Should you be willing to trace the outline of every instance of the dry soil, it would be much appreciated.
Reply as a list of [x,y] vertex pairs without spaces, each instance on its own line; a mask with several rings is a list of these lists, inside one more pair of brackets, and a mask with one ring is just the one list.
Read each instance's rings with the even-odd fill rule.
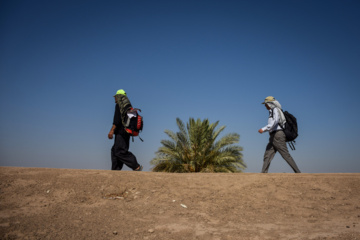
[[0,239],[85,239],[89,240],[110,239],[182,239],[260,239],[360,239],[360,173],[315,174],[272,173],[268,174],[253,173],[221,174],[208,173],[184,174],[120,171],[32,168],[0,167]]

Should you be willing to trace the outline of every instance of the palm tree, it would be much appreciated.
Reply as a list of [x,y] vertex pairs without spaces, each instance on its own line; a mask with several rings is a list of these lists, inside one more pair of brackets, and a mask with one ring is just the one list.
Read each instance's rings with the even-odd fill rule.
[[242,158],[242,147],[233,144],[238,143],[241,135],[234,133],[228,134],[217,141],[215,140],[225,128],[225,125],[215,129],[220,121],[210,124],[207,119],[202,121],[199,119],[195,120],[191,117],[185,128],[184,124],[178,117],[176,121],[180,131],[176,133],[166,129],[165,132],[171,139],[161,141],[162,146],[157,150],[155,158],[151,160],[151,164],[154,165],[153,171],[158,172],[176,172],[180,173],[189,172],[240,172],[247,167]]

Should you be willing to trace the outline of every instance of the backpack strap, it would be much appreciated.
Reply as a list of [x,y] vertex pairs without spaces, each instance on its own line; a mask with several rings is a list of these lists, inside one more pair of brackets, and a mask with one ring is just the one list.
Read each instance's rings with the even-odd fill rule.
[[130,113],[134,113],[138,111],[141,112],[141,109],[136,108],[132,108],[127,111]]
[[288,144],[292,150],[295,150],[295,148],[294,144],[296,144],[296,141],[291,141],[289,142],[288,143]]
[[[134,142],[134,136],[132,134],[132,142]],[[143,140],[138,134],[139,139],[143,142]]]

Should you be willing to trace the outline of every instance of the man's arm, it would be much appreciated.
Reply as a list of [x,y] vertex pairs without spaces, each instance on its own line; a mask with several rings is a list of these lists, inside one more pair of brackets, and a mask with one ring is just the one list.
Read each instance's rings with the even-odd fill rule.
[[110,139],[113,139],[114,132],[116,128],[116,125],[113,125],[108,135],[109,140]]
[[[279,120],[278,110],[275,108],[272,111],[272,113],[273,117],[269,117],[268,122],[268,124],[264,127],[258,130],[259,133],[261,133],[269,131],[273,128],[278,124]],[[276,111],[274,110],[276,109]]]
[[114,132],[116,128],[117,124],[119,127],[121,124],[120,112],[119,105],[117,104],[115,104],[115,108],[113,120],[113,124],[111,129],[108,135],[109,140],[110,139],[113,139]]

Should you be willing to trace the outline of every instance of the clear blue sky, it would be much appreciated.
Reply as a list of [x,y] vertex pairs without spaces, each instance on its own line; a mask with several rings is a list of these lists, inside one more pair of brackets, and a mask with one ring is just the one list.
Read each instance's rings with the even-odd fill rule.
[[[0,4],[0,166],[11,166],[89,169],[110,169],[110,151],[113,141],[106,138],[112,124],[114,106],[113,94],[120,88],[125,89],[134,107],[141,108],[144,119],[143,143],[137,138],[130,148],[147,171],[162,139],[168,139],[163,130],[177,131],[176,116],[187,122],[190,117],[217,121],[226,126],[224,133],[236,132],[240,134],[244,160],[248,167],[246,172],[260,172],[268,135],[256,132],[267,123],[268,112],[261,103],[269,94],[278,99],[284,108],[298,117],[299,135],[295,151],[290,151],[301,171],[310,173],[335,172],[360,172],[359,142],[360,130],[359,124],[360,116],[359,98],[360,78],[360,2],[356,0],[320,1],[305,0],[289,1],[151,1],[144,0],[130,1],[24,1],[2,0]],[[280,155],[276,155],[269,172],[293,172]]]

